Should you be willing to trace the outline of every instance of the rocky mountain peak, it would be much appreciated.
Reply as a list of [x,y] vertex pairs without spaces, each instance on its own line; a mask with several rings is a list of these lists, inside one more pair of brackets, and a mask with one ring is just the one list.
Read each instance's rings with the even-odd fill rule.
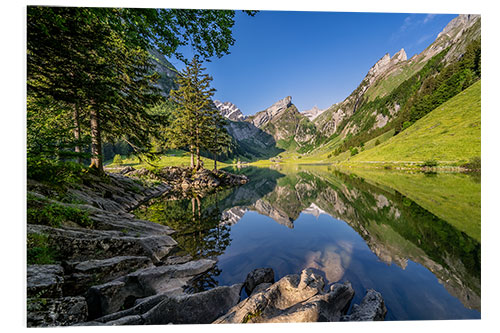
[[463,31],[473,25],[480,17],[480,15],[468,14],[461,14],[448,23],[448,25],[438,34],[438,38],[445,35],[453,39],[453,40],[458,39]]
[[319,115],[325,111],[320,109],[316,106],[314,106],[314,107],[308,110],[301,112],[301,113],[312,121],[313,120],[319,116]]
[[241,121],[245,120],[246,117],[243,115],[241,111],[237,106],[230,102],[222,102],[218,100],[214,100],[214,104],[224,117],[230,120],[235,121]]
[[268,113],[272,116],[273,116],[281,112],[281,111],[286,109],[292,105],[291,100],[292,100],[291,96],[288,96],[278,101],[264,111]]
[[403,47],[402,49],[395,54],[391,59],[391,62],[396,63],[400,62],[401,61],[405,61],[407,60],[407,56],[405,51]]
[[375,63],[369,71],[369,74],[377,75],[379,73],[384,71],[390,63],[391,62],[391,58],[389,54],[390,53],[386,53],[380,60]]
[[289,108],[292,104],[291,100],[292,100],[291,96],[288,96],[276,102],[265,110],[259,112],[253,117],[252,122],[255,126],[260,128],[262,126],[278,115],[283,111]]

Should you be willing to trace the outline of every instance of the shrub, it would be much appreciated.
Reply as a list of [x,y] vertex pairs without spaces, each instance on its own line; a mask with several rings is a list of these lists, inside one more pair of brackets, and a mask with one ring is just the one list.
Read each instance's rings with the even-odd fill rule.
[[353,156],[359,153],[358,149],[355,147],[353,148],[352,146],[350,149],[351,156]]
[[43,234],[27,234],[27,264],[53,264],[56,256],[56,252],[53,248],[49,246],[48,237]]
[[123,161],[120,154],[116,154],[113,159],[113,164],[120,165],[124,164],[123,163]]
[[40,224],[55,227],[61,226],[62,222],[71,221],[83,227],[90,228],[93,226],[93,221],[89,218],[88,213],[77,208],[60,205],[61,204],[51,203],[39,208],[27,208],[27,222],[33,224]]
[[428,160],[423,162],[420,166],[423,167],[436,167],[438,164],[438,162],[434,160]]
[[474,157],[468,162],[463,164],[462,166],[467,169],[472,170],[480,170],[481,168],[481,158],[479,157]]
[[378,138],[375,142],[375,146],[378,146],[380,144],[380,140]]
[[27,178],[47,183],[58,185],[68,183],[79,183],[86,169],[80,164],[69,161],[59,161],[43,158],[38,158],[28,157],[27,162]]
[[403,123],[402,130],[403,131],[412,125],[412,122],[408,121],[406,121]]

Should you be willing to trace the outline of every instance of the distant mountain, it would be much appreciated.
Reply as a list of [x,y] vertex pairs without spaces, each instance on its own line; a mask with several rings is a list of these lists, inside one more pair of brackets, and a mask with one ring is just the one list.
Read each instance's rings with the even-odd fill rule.
[[[343,101],[331,106],[313,120],[318,132],[339,142],[334,147],[342,143],[344,151],[390,130],[396,129],[396,133],[402,129],[405,122],[410,125],[438,105],[464,89],[480,76],[480,50],[481,20],[480,15],[459,15],[447,25],[432,44],[419,54],[408,60],[404,48],[392,56],[386,54],[372,66],[357,88]],[[479,53],[479,64],[465,63],[463,57],[472,47]],[[435,96],[439,84],[442,96]],[[477,61],[478,57],[472,54],[470,61]],[[462,71],[467,66],[472,70]],[[441,72],[446,72],[438,78],[437,77]]]
[[305,116],[311,121],[312,121],[316,118],[327,109],[323,110],[320,109],[316,106],[312,107],[314,108],[301,112],[304,116]]
[[215,100],[214,103],[217,108],[223,116],[230,120],[235,121],[241,121],[245,120],[246,117],[243,115],[241,111],[237,106],[230,102],[222,102],[218,100]]
[[316,126],[305,116],[299,112],[297,108],[292,102],[291,96],[287,96],[264,110],[259,112],[252,116],[247,117],[246,121],[250,122],[255,126],[261,129],[267,133],[273,136],[280,148],[289,149],[292,147],[299,148],[314,141],[317,136]]
[[151,49],[150,53],[152,57],[152,61],[155,66],[155,70],[160,76],[157,85],[161,90],[161,94],[165,96],[165,97],[169,95],[170,90],[178,88],[175,82],[178,74],[177,70],[165,57],[160,51],[156,49]]

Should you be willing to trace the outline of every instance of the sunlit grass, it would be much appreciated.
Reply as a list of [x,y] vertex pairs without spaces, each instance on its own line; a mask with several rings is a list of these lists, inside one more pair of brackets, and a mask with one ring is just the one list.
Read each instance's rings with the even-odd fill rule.
[[458,95],[447,101],[404,131],[386,141],[373,149],[368,149],[351,158],[348,162],[418,162],[430,160],[438,161],[440,165],[459,165],[468,161],[475,157],[479,157],[481,153],[481,85],[479,81]]

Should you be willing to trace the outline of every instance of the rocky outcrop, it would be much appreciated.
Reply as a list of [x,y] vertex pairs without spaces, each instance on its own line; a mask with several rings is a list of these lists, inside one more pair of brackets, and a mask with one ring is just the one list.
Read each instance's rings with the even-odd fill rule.
[[177,265],[169,265],[147,268],[139,270],[104,284],[91,287],[88,291],[86,297],[89,308],[89,317],[92,319],[104,316],[118,311],[123,308],[127,308],[131,307],[136,299],[138,299],[159,294],[179,295],[183,293],[183,286],[197,275],[210,269],[215,265],[215,261],[206,259],[202,259]]
[[[152,175],[167,184],[172,189],[169,194],[178,195],[181,193],[189,193],[193,192],[200,193],[209,193],[219,187],[228,187],[242,185],[248,183],[248,178],[243,175],[236,175],[221,170],[213,171],[202,168],[198,170],[188,167],[174,167],[170,166],[159,170]],[[150,171],[142,171],[143,169],[127,173],[133,175],[142,172],[151,178]]]
[[222,116],[230,120],[235,121],[244,121],[246,117],[243,115],[241,111],[237,106],[230,102],[222,102],[218,100],[214,100],[214,104],[216,107],[220,112]]
[[[171,236],[175,231],[166,226],[135,218],[129,211],[148,200],[163,194],[174,187],[162,181],[158,181],[153,173],[125,168],[121,174],[108,174],[100,178],[90,174],[84,178],[82,184],[55,191],[46,185],[28,179],[28,189],[32,208],[42,204],[55,204],[79,209],[87,214],[92,223],[84,227],[70,221],[62,221],[58,227],[38,224],[27,224],[28,238],[43,239],[43,246],[49,250],[55,263],[50,265],[28,265],[27,271],[28,311],[27,320],[28,326],[55,326],[74,325],[133,306],[136,299],[161,294],[182,294],[189,281],[215,266],[214,260],[202,260],[194,261],[188,256],[171,255],[178,244]],[[222,184],[229,184],[240,178],[221,173]],[[62,191],[67,201],[79,202],[71,204],[54,200]],[[122,174],[134,173],[139,179],[132,179]],[[124,324],[136,322],[119,318]]]
[[323,292],[324,282],[322,277],[313,273],[310,269],[306,269],[299,275],[288,275],[261,291],[252,295],[229,310],[227,314],[217,319],[214,323],[251,323],[304,322],[331,321],[339,321],[346,312],[355,293],[350,284],[334,284],[327,293]]

